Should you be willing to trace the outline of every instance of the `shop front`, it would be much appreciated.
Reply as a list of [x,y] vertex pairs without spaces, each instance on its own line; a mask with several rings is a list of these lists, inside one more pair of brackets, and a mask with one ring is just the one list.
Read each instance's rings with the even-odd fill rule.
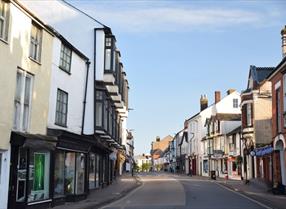
[[9,186],[9,192],[8,209],[39,208],[51,207],[53,194],[51,184],[53,180],[53,170],[52,161],[56,147],[57,139],[53,137],[49,137],[42,135],[36,135],[12,132],[10,141],[11,145],[11,152],[13,153],[11,156],[10,175]]

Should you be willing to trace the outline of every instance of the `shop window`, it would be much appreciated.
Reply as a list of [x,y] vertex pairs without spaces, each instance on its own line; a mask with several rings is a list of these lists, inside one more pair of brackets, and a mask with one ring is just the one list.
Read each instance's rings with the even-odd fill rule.
[[65,168],[65,153],[62,151],[57,151],[55,155],[55,166],[54,183],[54,197],[59,197],[64,196],[64,182],[65,176],[64,172]]
[[85,154],[81,153],[77,153],[76,156],[76,194],[83,194],[85,189],[84,185],[85,183]]
[[49,198],[49,183],[50,172],[49,174],[50,168],[50,153],[44,151],[38,152],[30,150],[29,169],[29,177],[28,198],[28,202],[32,202],[37,201],[44,200]]
[[96,185],[95,186],[95,181],[96,165],[96,158],[94,153],[92,153],[90,154],[89,165],[89,189],[94,189]]
[[235,172],[236,172],[237,168],[237,166],[236,162],[232,162],[232,171]]
[[65,162],[65,193],[68,194],[74,194],[75,176],[75,153],[73,152],[68,152],[66,153]]
[[100,162],[100,156],[98,155],[96,155],[96,168],[95,173],[96,181],[96,185],[95,185],[97,189],[99,187],[100,183],[99,184],[100,180],[99,182],[100,176],[99,177]]
[[16,80],[16,90],[14,102],[14,116],[13,129],[19,131],[27,131],[29,126],[30,117],[31,105],[32,85],[32,80],[33,76],[24,71],[20,70],[18,70]]
[[26,188],[27,166],[27,153],[25,149],[21,148],[20,147],[18,157],[17,174],[17,184],[16,201],[19,202],[24,202],[26,197]]
[[9,4],[6,2],[2,0],[0,0],[0,39],[2,39],[6,41],[8,41],[8,37],[9,21]]

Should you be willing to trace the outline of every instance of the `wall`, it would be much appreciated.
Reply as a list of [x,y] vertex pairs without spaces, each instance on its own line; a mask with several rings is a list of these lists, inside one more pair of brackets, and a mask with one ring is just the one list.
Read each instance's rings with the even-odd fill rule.
[[[75,52],[72,52],[72,58],[70,74],[65,72],[59,68],[61,48],[61,42],[58,38],[54,38],[53,47],[53,56],[52,71],[51,76],[52,78],[51,83],[50,104],[48,126],[49,128],[62,129],[79,134],[81,134],[84,95],[85,89],[86,74],[87,72],[85,60],[77,55]],[[55,125],[55,119],[57,95],[57,90],[58,88],[68,93],[68,111],[67,126],[66,128],[59,126]]]

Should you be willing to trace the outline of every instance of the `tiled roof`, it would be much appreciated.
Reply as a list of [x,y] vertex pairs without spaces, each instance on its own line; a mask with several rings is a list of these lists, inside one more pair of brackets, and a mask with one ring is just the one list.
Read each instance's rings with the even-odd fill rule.
[[241,131],[241,126],[238,127],[234,129],[228,133],[227,132],[227,136],[233,135],[234,134],[242,132]]

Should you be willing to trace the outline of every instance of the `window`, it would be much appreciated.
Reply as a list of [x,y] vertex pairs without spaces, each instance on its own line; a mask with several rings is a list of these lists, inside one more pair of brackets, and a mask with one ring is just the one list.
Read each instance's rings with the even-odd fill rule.
[[238,108],[238,99],[236,98],[234,99],[233,100],[233,108]]
[[286,127],[286,74],[284,74],[283,77],[283,113],[284,127]]
[[48,152],[42,151],[38,152],[30,150],[29,169],[29,175],[28,198],[28,202],[32,202],[42,200],[48,199],[49,197],[49,188],[50,182],[49,184],[50,172],[49,174],[50,168],[50,153]]
[[102,127],[103,125],[103,114],[104,100],[104,96],[103,98],[104,93],[103,91],[97,90],[96,91],[96,126],[98,127]]
[[30,56],[32,59],[37,61],[40,62],[41,52],[41,48],[42,34],[42,30],[37,26],[33,23],[32,24],[31,34],[30,41]]
[[75,190],[76,194],[83,194],[85,189],[85,158],[85,154],[81,153],[76,153],[76,186]]
[[276,124],[277,132],[281,132],[281,102],[280,93],[280,89],[279,87],[276,91]]
[[0,0],[0,39],[2,39],[6,41],[8,40],[8,36],[9,22],[9,7],[8,3],[7,3],[2,0]]
[[62,151],[57,151],[55,155],[55,166],[54,183],[54,197],[59,197],[64,196],[64,181],[65,175],[64,177],[65,163],[65,153]]
[[67,120],[68,102],[68,93],[65,92],[59,89],[58,90],[57,95],[56,112],[55,124],[57,125],[66,127],[67,125]]
[[114,43],[114,41],[112,37],[106,37],[105,40],[105,70],[109,71],[112,70],[114,71],[115,65],[115,53],[113,41]]
[[74,190],[75,174],[75,153],[73,152],[68,152],[66,153],[65,162],[65,193],[68,194],[74,194]]
[[20,70],[17,72],[16,83],[16,90],[14,104],[14,121],[13,126],[14,130],[21,131],[27,131],[29,126],[30,117],[31,105],[32,85],[32,75],[31,75],[24,71]]
[[252,126],[252,104],[251,103],[247,103],[247,126]]
[[64,71],[70,73],[71,63],[72,51],[68,47],[63,44],[62,44],[61,48],[60,61],[59,67]]

